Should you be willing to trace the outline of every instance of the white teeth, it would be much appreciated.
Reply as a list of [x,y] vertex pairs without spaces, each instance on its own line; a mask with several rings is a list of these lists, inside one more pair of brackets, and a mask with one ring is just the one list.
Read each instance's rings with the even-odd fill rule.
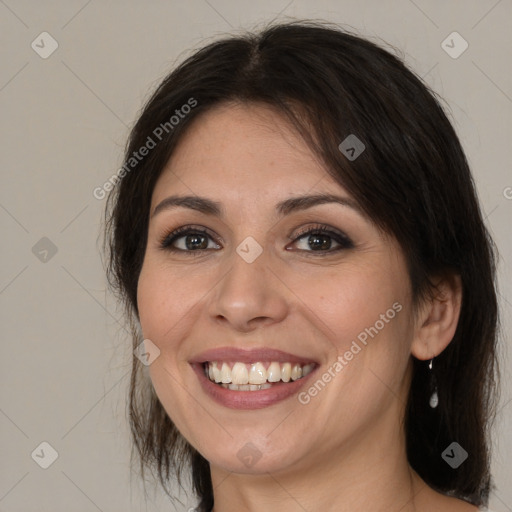
[[[213,379],[216,383],[220,383],[222,380],[221,372],[218,367],[217,364],[217,362],[213,362],[210,366],[211,369],[212,367],[213,373]],[[212,380],[211,378],[210,376],[210,380]]]
[[289,382],[291,377],[291,363],[285,363],[282,365],[281,372],[281,379],[285,382]]
[[228,389],[233,390],[249,391],[249,386],[248,384],[242,385],[232,384],[228,384]]
[[267,378],[268,382],[277,382],[281,380],[281,368],[279,363],[277,362],[272,362],[269,366],[268,370],[267,371]]
[[240,362],[236,362],[233,367],[231,371],[231,383],[238,385],[244,385],[249,383],[249,376],[248,371],[246,365]]
[[306,364],[308,365],[304,365],[304,366],[302,369],[302,376],[304,377],[309,374],[313,370],[314,366],[314,364]]
[[270,388],[273,384],[281,381],[287,383],[291,381],[295,381],[310,374],[315,367],[315,363],[309,363],[305,365],[301,365],[297,363],[288,363],[270,362],[267,370],[263,362],[257,362],[250,364],[239,362],[231,363],[214,361],[206,363],[204,369],[206,377],[228,389],[240,391],[253,391]]
[[267,379],[267,373],[262,363],[258,362],[251,365],[249,376],[249,383],[254,385],[266,383]]
[[245,385],[227,384],[221,384],[221,386],[227,389],[238,391],[256,391],[262,389],[267,389],[271,387],[271,384],[267,383],[263,383],[265,384],[257,385],[253,385],[249,384]]
[[231,371],[228,365],[224,362],[222,365],[221,372],[221,382],[227,384],[231,383]]
[[291,379],[294,381],[302,377],[302,369],[300,365],[298,364],[296,364],[292,367],[291,372]]

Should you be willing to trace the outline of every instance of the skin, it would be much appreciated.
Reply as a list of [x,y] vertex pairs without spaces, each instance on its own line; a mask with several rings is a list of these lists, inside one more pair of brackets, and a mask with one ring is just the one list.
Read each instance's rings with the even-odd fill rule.
[[[317,193],[333,193],[350,198],[347,192],[327,174],[326,170],[280,113],[260,104],[224,104],[202,115],[192,123],[158,180],[153,193],[151,210],[169,195],[199,195],[221,202],[225,215],[219,218],[182,207],[162,211],[150,219],[147,248],[138,286],[138,301],[142,333],[160,349],[160,356],[149,366],[151,380],[161,403],[184,437],[211,463],[216,512],[318,510],[345,512],[361,510],[384,511],[442,511],[473,512],[478,509],[460,500],[446,497],[430,489],[408,465],[401,422],[411,377],[411,355],[426,361],[442,352],[454,335],[460,309],[460,281],[456,278],[438,281],[439,292],[435,300],[424,301],[413,315],[411,291],[403,253],[395,239],[380,232],[371,221],[355,209],[330,202],[280,217],[275,212],[275,204],[289,197]],[[319,361],[318,379],[367,327],[372,326],[396,302],[403,307],[308,404],[302,405],[295,396],[260,410],[235,410],[217,404],[203,391],[189,361],[203,350],[224,346],[251,348],[271,347]],[[207,251],[171,252],[160,247],[160,240],[171,231],[186,224],[211,231]],[[308,235],[297,240],[298,229],[322,225],[346,233],[355,246],[331,253],[314,251],[308,246]],[[264,250],[250,265],[236,253],[236,247],[250,235]],[[250,442],[262,457],[248,468],[236,453]],[[184,234],[173,245],[186,250]],[[333,250],[339,243],[330,238]]]

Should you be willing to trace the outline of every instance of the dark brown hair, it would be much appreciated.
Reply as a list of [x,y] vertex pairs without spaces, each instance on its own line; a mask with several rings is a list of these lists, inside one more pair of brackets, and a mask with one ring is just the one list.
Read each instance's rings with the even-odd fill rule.
[[[437,409],[429,408],[431,386],[426,362],[413,359],[413,376],[404,420],[409,463],[425,482],[438,491],[467,500],[476,505],[486,504],[490,488],[488,427],[493,416],[497,392],[496,346],[498,319],[495,275],[495,248],[483,220],[470,170],[460,142],[434,92],[393,54],[370,41],[331,24],[312,22],[296,22],[272,25],[259,32],[227,37],[197,50],[166,77],[148,101],[132,131],[126,149],[123,175],[109,196],[105,213],[105,249],[109,256],[107,272],[111,286],[124,303],[133,326],[138,323],[137,285],[146,247],[151,196],[156,181],[190,122],[212,107],[227,102],[264,102],[287,117],[325,164],[327,171],[351,194],[375,224],[398,240],[406,258],[415,303],[433,292],[432,277],[453,272],[461,276],[463,297],[459,322],[452,343],[436,358],[433,370],[441,398]],[[129,406],[131,430],[141,466],[156,470],[165,491],[171,474],[180,475],[185,467],[191,467],[193,484],[200,501],[199,510],[208,511],[214,506],[209,463],[182,438],[141,372],[141,363],[133,356]],[[469,453],[469,458],[455,470],[440,455],[455,440]],[[352,162],[337,147],[349,134],[355,134],[367,149]],[[158,143],[139,161],[129,160],[149,139]],[[194,107],[176,123],[169,121],[176,111],[195,101]],[[133,348],[141,342],[140,334],[134,326]]]

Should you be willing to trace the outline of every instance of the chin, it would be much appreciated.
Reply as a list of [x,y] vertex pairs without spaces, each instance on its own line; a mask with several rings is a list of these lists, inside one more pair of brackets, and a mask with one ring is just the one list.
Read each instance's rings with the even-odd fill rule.
[[204,455],[211,465],[219,467],[227,471],[241,474],[256,475],[262,475],[270,473],[274,474],[284,471],[297,462],[297,456],[296,449],[291,448],[279,451],[272,447],[268,447],[265,452],[258,448],[254,443],[246,442],[237,450],[230,449],[228,453],[209,452]]

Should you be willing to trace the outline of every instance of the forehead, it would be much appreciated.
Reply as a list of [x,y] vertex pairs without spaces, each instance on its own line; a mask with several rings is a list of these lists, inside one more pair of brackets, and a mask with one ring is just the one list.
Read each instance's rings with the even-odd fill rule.
[[154,192],[154,202],[163,199],[169,192],[205,195],[228,198],[241,197],[250,198],[275,195],[282,199],[283,194],[314,192],[344,192],[343,188],[328,174],[325,167],[309,148],[284,115],[268,106],[260,104],[224,104],[215,107],[197,117],[183,136],[157,182]]

